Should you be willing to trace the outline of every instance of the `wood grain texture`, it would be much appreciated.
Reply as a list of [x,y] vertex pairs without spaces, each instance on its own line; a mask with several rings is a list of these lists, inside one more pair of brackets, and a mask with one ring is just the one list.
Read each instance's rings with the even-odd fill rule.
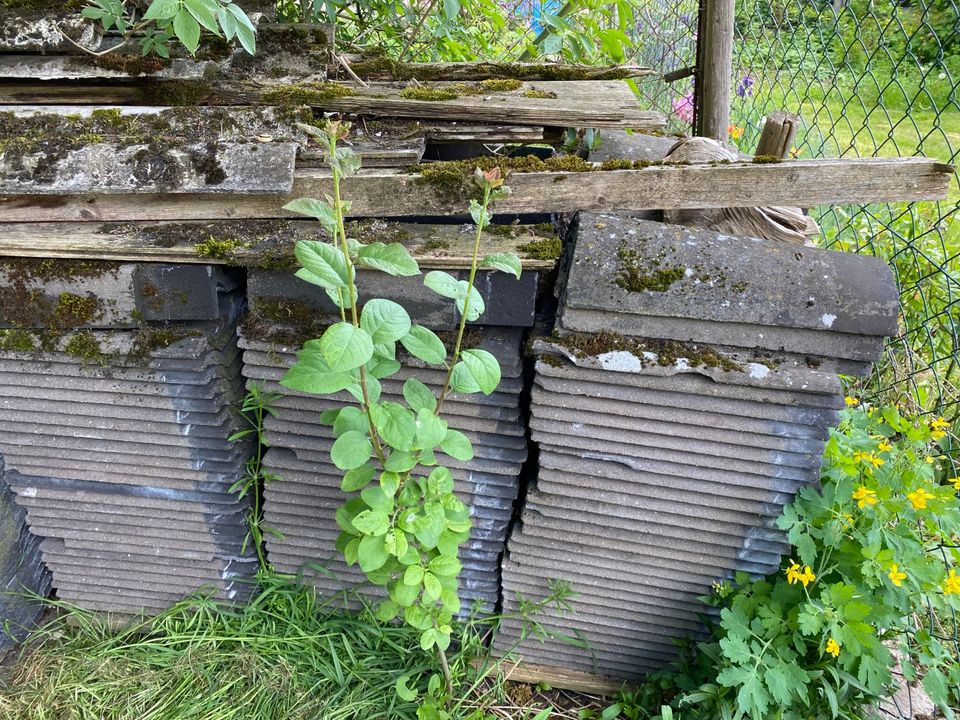
[[[284,221],[257,223],[187,223],[17,223],[4,226],[0,232],[0,257],[87,259],[146,262],[256,265],[262,261],[264,249],[269,250],[273,262],[281,251],[291,252],[297,237],[317,239],[317,223],[307,220]],[[423,268],[470,268],[473,241],[472,228],[459,225],[396,223],[378,223],[377,231],[389,237],[394,231]],[[481,255],[493,252],[515,252],[520,257],[522,266],[528,270],[553,268],[556,260],[535,258],[523,247],[533,241],[554,235],[539,228],[515,226],[512,236],[484,233],[481,243]],[[237,243],[236,250],[227,257],[199,256],[196,245],[219,237],[228,237]],[[284,242],[271,242],[265,247],[258,245],[258,239],[283,232]]]
[[[797,160],[766,164],[742,163],[692,166],[656,165],[642,169],[570,173],[560,172],[512,173],[507,181],[514,193],[497,204],[496,213],[535,213],[586,210],[599,211],[788,205],[804,207],[827,204],[887,202],[944,199],[953,176],[953,166],[924,158],[866,158],[844,159]],[[163,195],[0,196],[0,222],[63,221],[136,221],[290,217],[280,207],[292,197],[320,197],[332,191],[328,172],[315,169],[296,170],[292,195],[219,197],[186,194],[175,198]],[[389,171],[367,171],[343,181],[343,193],[352,203],[350,214],[355,217],[392,217],[466,214],[466,195],[473,187],[466,181],[463,188],[430,185],[423,176]]]
[[398,63],[394,73],[386,63],[375,63],[381,66],[376,71],[364,71],[364,55],[353,55],[346,58],[352,63],[357,63],[354,69],[363,79],[392,80],[403,80],[416,79],[421,81],[440,80],[470,80],[522,78],[529,81],[557,79],[561,76],[578,78],[584,80],[612,80],[644,77],[657,74],[655,69],[633,65],[597,66],[591,65],[512,62],[497,63],[481,62]]
[[697,93],[701,102],[697,110],[697,134],[727,142],[730,118],[733,72],[732,68],[735,0],[704,0],[700,22],[703,32],[701,40],[698,85]]
[[535,685],[544,683],[553,688],[563,689],[603,696],[610,696],[615,694],[625,685],[624,681],[580,671],[522,662],[505,661],[501,667],[505,679],[515,682],[521,682]]

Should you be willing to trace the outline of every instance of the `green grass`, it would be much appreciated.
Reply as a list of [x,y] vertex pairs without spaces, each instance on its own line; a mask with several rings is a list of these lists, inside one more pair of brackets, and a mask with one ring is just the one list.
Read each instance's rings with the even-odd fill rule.
[[[419,650],[417,629],[377,622],[368,607],[356,614],[345,613],[319,599],[312,590],[285,576],[263,575],[258,592],[246,607],[231,607],[203,597],[189,598],[156,617],[111,630],[100,617],[56,602],[57,617],[34,634],[22,648],[0,690],[0,716],[6,720],[322,720],[368,719],[415,720],[431,676],[438,672],[435,657]],[[450,720],[527,719],[550,707],[552,718],[573,720],[583,708],[603,708],[592,698],[580,695],[573,704],[566,697],[504,682],[500,665],[489,658],[483,643],[491,628],[486,622],[472,621],[459,625],[457,649],[449,655],[458,695],[450,700]],[[419,697],[403,701],[396,691],[397,680],[404,676]]]

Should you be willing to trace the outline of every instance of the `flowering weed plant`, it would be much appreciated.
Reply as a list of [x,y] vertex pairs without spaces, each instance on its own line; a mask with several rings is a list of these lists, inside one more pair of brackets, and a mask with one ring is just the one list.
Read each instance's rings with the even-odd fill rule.
[[943,419],[909,419],[894,408],[867,408],[850,398],[841,423],[827,443],[820,488],[804,488],[779,521],[795,550],[780,574],[756,581],[741,573],[732,582],[718,583],[708,602],[722,609],[714,640],[700,645],[701,655],[711,660],[705,675],[714,677],[686,695],[682,704],[696,717],[772,719],[863,717],[864,708],[895,691],[892,669],[898,660],[907,682],[918,681],[946,716],[953,719],[960,701],[960,658],[957,651],[956,620],[960,605],[960,526],[959,479],[950,476],[941,447],[949,427]]

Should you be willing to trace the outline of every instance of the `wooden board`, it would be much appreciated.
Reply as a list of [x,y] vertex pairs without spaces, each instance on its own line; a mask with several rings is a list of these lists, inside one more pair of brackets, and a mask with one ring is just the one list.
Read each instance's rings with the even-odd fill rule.
[[[407,99],[400,95],[405,86],[397,83],[371,83],[366,89],[351,85],[356,94],[309,102],[315,107],[327,111],[401,117],[500,123],[506,118],[513,124],[571,127],[604,127],[658,130],[665,126],[666,118],[659,112],[642,109],[636,97],[624,81],[576,81],[556,82],[538,81],[526,83],[518,90],[506,92],[490,92],[478,95],[467,95],[450,100],[430,101]],[[521,93],[538,90],[555,94],[555,98],[526,98]],[[455,85],[448,83],[430,83],[428,87],[441,89]],[[255,99],[240,93],[236,99],[251,100]]]
[[[779,205],[810,206],[832,204],[910,201],[944,198],[954,176],[952,165],[922,158],[839,159],[797,160],[766,164],[734,163],[723,165],[655,165],[642,169],[572,173],[564,172],[512,173],[507,180],[514,193],[497,204],[495,213],[527,213],[695,208]],[[16,196],[0,197],[0,222],[173,220],[289,217],[281,208],[290,196],[247,196],[225,197],[194,195],[146,195]],[[475,191],[466,177],[462,188],[429,184],[422,175],[370,170],[343,181],[344,196],[352,202],[352,217],[392,217],[466,214],[467,194]],[[315,169],[296,170],[292,197],[321,197],[332,190],[328,172]]]
[[[15,257],[113,260],[120,261],[253,265],[261,264],[267,256],[274,263],[282,253],[289,255],[297,238],[318,239],[318,223],[308,220],[293,221],[157,223],[18,223],[5,226],[0,231],[0,256]],[[386,242],[392,239],[402,242],[423,268],[469,268],[473,243],[473,231],[471,226],[378,222],[365,237],[363,229],[357,232],[361,241],[369,242],[379,237]],[[485,232],[481,244],[481,256],[491,252],[517,252],[525,269],[551,269],[557,260],[535,258],[525,246],[529,243],[545,238],[556,238],[553,233],[537,227],[514,226],[510,236]],[[236,243],[236,249],[221,257],[200,256],[196,246],[212,239],[228,238]]]
[[34,81],[63,80],[90,80],[113,79],[127,80],[146,75],[158,79],[199,80],[218,74],[216,63],[178,58],[170,61],[168,65],[157,63],[155,68],[150,67],[150,61],[143,61],[140,66],[131,66],[135,69],[143,67],[144,72],[124,71],[111,68],[109,64],[110,54],[99,60],[91,56],[80,55],[70,56],[57,56],[0,54],[0,80],[30,80]]
[[381,57],[367,58],[361,55],[348,55],[347,59],[357,75],[365,79],[394,80],[407,80],[414,79],[422,81],[441,80],[447,81],[521,78],[527,80],[558,80],[562,79],[595,80],[611,80],[643,77],[658,74],[654,69],[632,65],[603,66],[553,63],[495,62],[458,62],[412,63],[392,62]]
[[612,696],[629,683],[604,676],[561,668],[514,661],[504,660],[500,667],[504,679],[515,682],[521,682],[535,685],[544,683],[553,688],[563,689],[595,695]]

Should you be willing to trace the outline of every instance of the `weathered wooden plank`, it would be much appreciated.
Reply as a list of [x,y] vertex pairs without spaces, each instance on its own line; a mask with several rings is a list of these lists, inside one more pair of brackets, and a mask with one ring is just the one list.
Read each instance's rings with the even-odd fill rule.
[[696,81],[696,94],[699,100],[697,107],[697,135],[714,138],[723,142],[727,142],[730,117],[733,72],[732,68],[735,4],[735,0],[704,0],[699,21],[701,33],[699,70]]
[[363,79],[404,81],[408,80],[429,81],[477,80],[492,79],[520,79],[528,81],[573,80],[601,80],[634,79],[656,74],[654,69],[633,65],[600,66],[554,63],[498,62],[462,62],[406,63],[382,57],[371,58],[360,55],[346,56],[354,72]]
[[[18,223],[4,226],[0,235],[0,256],[13,257],[83,259],[149,262],[223,264],[277,267],[293,263],[292,249],[298,239],[316,239],[321,236],[318,223],[308,220],[260,220],[256,221],[125,223]],[[474,237],[472,226],[361,221],[349,227],[348,232],[362,241],[402,241],[423,268],[469,268]],[[561,245],[553,230],[540,226],[500,226],[493,232],[484,232],[481,243],[481,255],[493,252],[516,252],[526,270],[553,268]]]
[[[328,83],[316,85],[286,86],[258,93],[242,90],[227,95],[231,102],[250,102],[258,100],[268,103],[295,100],[325,111],[400,117],[499,123],[508,118],[512,124],[569,127],[620,127],[657,130],[665,126],[665,118],[661,113],[642,109],[629,87],[623,81],[576,81],[556,82],[539,81],[521,84],[514,90],[485,90],[482,83],[468,86],[466,92],[455,83],[432,83],[416,90],[423,90],[422,99],[415,99],[408,88],[396,83],[372,83],[366,88],[353,85]],[[451,94],[445,99],[434,94],[445,91]]]
[[[913,201],[945,198],[954,171],[951,165],[923,158],[808,159],[760,164],[746,162],[714,165],[653,165],[642,169],[583,172],[514,172],[507,181],[514,193],[497,204],[497,213],[568,212],[578,210],[624,210],[793,205],[804,207],[831,204]],[[54,221],[97,221],[273,218],[289,216],[281,208],[287,196],[242,196],[227,198],[189,194],[175,197],[160,195],[0,196],[0,222]],[[476,191],[468,176],[433,182],[421,175],[386,171],[368,171],[344,180],[343,193],[352,203],[352,216],[392,217],[465,214],[469,196]],[[292,196],[320,197],[332,191],[328,172],[312,169],[296,170]]]
[[551,687],[596,695],[607,696],[614,695],[625,685],[624,681],[590,673],[517,661],[507,661],[501,665],[504,679],[515,682],[520,682],[536,685],[544,683]]
[[30,80],[34,81],[124,79],[140,76],[149,76],[158,79],[199,80],[215,76],[218,72],[218,66],[212,62],[179,58],[168,61],[137,56],[130,60],[112,54],[101,57],[83,55],[71,56],[57,56],[0,54],[0,80]]
[[46,103],[87,105],[96,103],[113,104],[128,104],[138,102],[151,103],[149,94],[144,92],[142,87],[131,85],[105,85],[87,81],[42,83],[30,80],[21,82],[8,81],[0,85],[0,104],[15,105]]

